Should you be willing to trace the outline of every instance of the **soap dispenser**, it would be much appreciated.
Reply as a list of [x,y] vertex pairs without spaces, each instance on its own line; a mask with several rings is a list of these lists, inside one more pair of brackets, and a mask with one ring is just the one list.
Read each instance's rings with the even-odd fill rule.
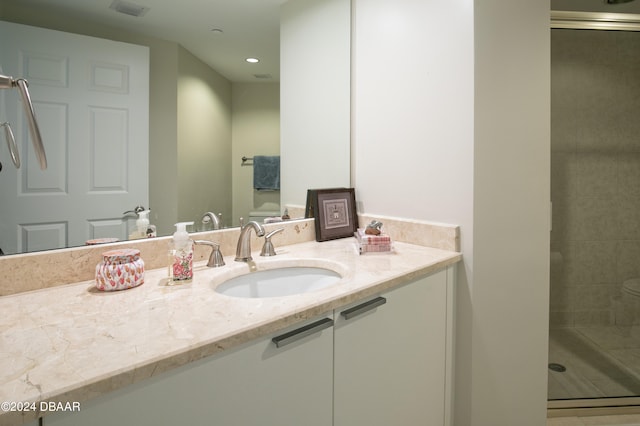
[[145,210],[138,213],[139,218],[136,222],[136,224],[138,231],[142,236],[144,238],[150,238],[156,236],[156,229],[155,225],[150,224],[149,215],[151,210]]
[[193,262],[194,242],[190,239],[185,226],[193,225],[193,221],[189,222],[180,222],[175,224],[176,230],[169,245],[169,279],[168,284],[171,285],[186,283],[191,281],[193,277]]
[[149,217],[150,210],[143,210],[135,212],[138,216],[136,223],[136,230],[129,234],[129,240],[147,238],[156,236],[156,230],[155,226],[150,224]]

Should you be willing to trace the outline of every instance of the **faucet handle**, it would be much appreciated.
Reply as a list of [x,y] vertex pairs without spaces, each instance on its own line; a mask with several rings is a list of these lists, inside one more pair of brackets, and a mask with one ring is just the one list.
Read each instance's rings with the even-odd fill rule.
[[220,251],[220,244],[215,242],[204,240],[197,240],[193,243],[200,245],[207,245],[213,247],[207,264],[208,267],[220,267],[225,265],[223,257]]
[[284,231],[284,228],[279,228],[269,233],[265,236],[265,241],[262,248],[260,256],[275,256],[276,254],[273,244],[271,241],[271,237],[276,234],[280,232]]

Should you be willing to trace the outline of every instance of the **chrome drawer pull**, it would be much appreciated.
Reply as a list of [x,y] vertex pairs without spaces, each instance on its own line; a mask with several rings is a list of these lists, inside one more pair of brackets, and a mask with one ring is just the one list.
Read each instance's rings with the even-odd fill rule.
[[341,312],[342,317],[348,320],[369,311],[374,309],[382,305],[386,304],[387,300],[383,297],[376,298]]
[[276,347],[280,348],[297,341],[303,338],[319,332],[334,325],[333,319],[325,318],[316,322],[315,322],[273,338],[272,339],[273,343],[275,343]]

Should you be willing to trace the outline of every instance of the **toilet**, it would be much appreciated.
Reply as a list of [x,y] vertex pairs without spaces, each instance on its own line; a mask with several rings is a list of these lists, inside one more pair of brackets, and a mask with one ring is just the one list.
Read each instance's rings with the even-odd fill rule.
[[265,219],[276,217],[280,217],[280,215],[279,211],[251,211],[249,214],[249,221],[255,221],[261,224],[265,223]]

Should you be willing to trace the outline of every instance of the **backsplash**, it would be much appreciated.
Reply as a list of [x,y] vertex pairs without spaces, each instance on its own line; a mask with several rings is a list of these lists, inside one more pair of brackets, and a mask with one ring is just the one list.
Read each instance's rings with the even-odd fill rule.
[[416,220],[397,218],[377,215],[359,214],[359,221],[361,228],[375,219],[382,222],[384,233],[389,234],[393,240],[413,244],[431,247],[445,250],[459,252],[460,250],[460,231],[458,226],[440,223],[420,221]]
[[[150,239],[56,250],[0,257],[0,296],[90,280],[94,278],[96,264],[102,260],[102,253],[108,250],[125,247],[139,249],[147,270],[166,267],[168,262],[168,243],[171,237],[160,237]],[[393,240],[452,251],[459,251],[459,226],[371,215],[359,215],[361,227],[375,219],[384,222],[384,232],[389,234]],[[275,235],[272,240],[276,248],[282,246],[315,240],[314,219],[302,219],[263,225],[267,232],[281,227],[285,228],[284,232]],[[194,233],[189,235],[193,239],[216,241],[219,245],[224,256],[235,254],[239,231],[238,227],[214,231]],[[211,249],[206,246],[196,245],[195,249],[194,262],[207,259]],[[259,250],[262,242],[252,233],[252,250]]]

